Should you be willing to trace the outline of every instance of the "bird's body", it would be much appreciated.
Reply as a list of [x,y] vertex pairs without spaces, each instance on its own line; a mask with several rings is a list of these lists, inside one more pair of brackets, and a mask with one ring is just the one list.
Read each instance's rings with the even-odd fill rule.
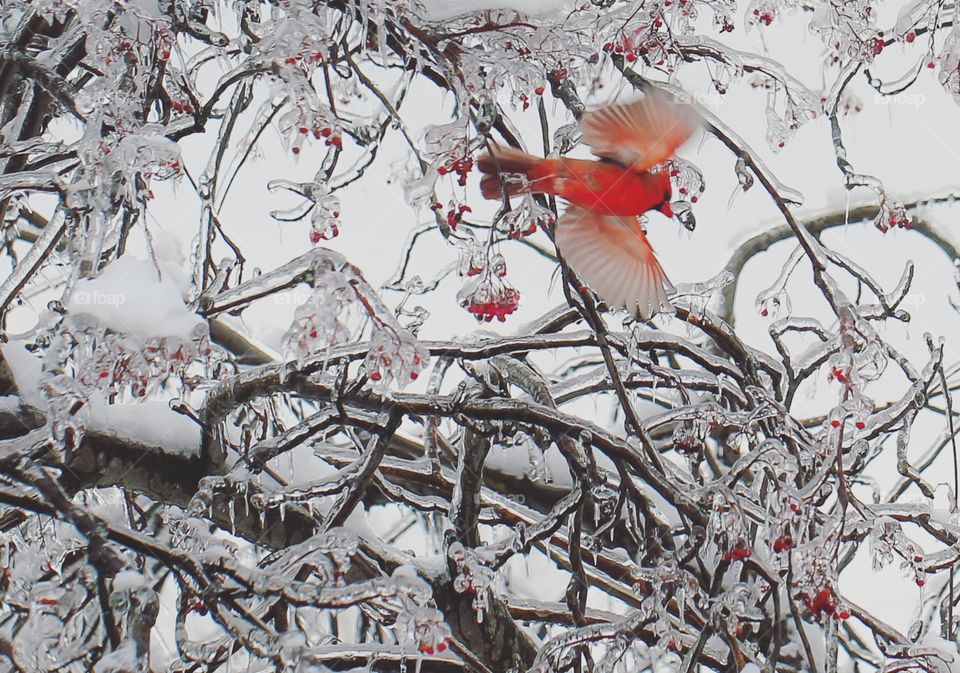
[[[570,267],[610,305],[626,307],[646,319],[669,305],[667,293],[672,287],[655,256],[637,217],[653,209],[671,217],[671,184],[665,162],[696,127],[688,112],[653,95],[630,105],[615,105],[586,114],[580,124],[584,139],[602,159],[540,158],[515,149],[495,146],[492,152],[479,157],[478,166],[485,175],[480,184],[483,196],[492,199],[526,191],[551,194],[564,199],[571,205],[557,224],[556,243]],[[502,180],[502,174],[523,176],[520,181]]]
[[[532,190],[556,195],[581,208],[604,215],[638,215],[669,201],[671,195],[669,177],[666,172],[639,172],[628,169],[613,161],[598,161],[562,158],[546,160],[534,171],[529,174]],[[541,174],[539,179],[534,176]]]

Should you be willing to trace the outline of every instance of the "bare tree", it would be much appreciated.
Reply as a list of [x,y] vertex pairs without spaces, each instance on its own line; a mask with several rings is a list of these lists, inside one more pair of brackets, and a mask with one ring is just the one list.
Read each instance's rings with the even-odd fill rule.
[[[953,393],[958,367],[944,361],[944,342],[926,335],[926,361],[913,362],[886,339],[883,325],[911,320],[904,307],[916,269],[908,262],[896,287],[883,287],[861,264],[821,243],[821,233],[844,224],[873,220],[880,229],[912,228],[954,260],[958,251],[916,209],[953,198],[935,193],[905,204],[847,159],[841,117],[854,106],[848,85],[861,77],[884,96],[906,91],[929,64],[950,93],[960,98],[958,4],[920,0],[903,7],[894,26],[879,26],[869,1],[583,0],[536,8],[393,0],[113,0],[8,0],[0,11],[0,201],[10,270],[0,286],[4,333],[0,407],[0,662],[14,671],[275,670],[578,671],[715,670],[721,671],[957,670],[954,567],[959,554]],[[576,123],[599,86],[613,82],[637,93],[663,90],[697,105],[707,133],[727,148],[740,191],[763,190],[782,218],[732,251],[724,273],[705,283],[680,285],[671,316],[644,323],[609,310],[568,271],[550,241],[557,203],[530,193],[503,199],[492,218],[472,211],[473,161],[494,142],[563,156],[578,143]],[[381,288],[336,248],[343,191],[364,183],[387,143],[400,141],[409,160],[400,175],[411,212],[427,217],[393,258],[397,273]],[[301,201],[273,216],[284,223],[309,222],[311,245],[283,265],[253,270],[259,255],[234,240],[246,223],[224,217],[238,173],[249,170],[274,129],[283,136],[290,164],[307,152],[321,158],[311,180],[270,175],[270,190]],[[794,214],[803,197],[780,182],[760,159],[817,116],[827,118],[843,184],[874,190],[876,203],[803,221]],[[867,541],[876,568],[896,562],[923,590],[915,625],[904,633],[844,595],[839,576]],[[814,92],[768,55],[735,50],[725,42],[734,30],[765,30],[799,12],[823,40],[809,55],[824,60],[825,93]],[[767,149],[752,148],[675,79],[687,67],[706,69],[717,97],[744,80],[766,91]],[[778,279],[756,298],[775,348],[764,353],[738,333],[734,303],[745,264],[784,240],[795,248]],[[524,287],[509,282],[501,250],[524,245],[561,269],[564,302],[523,325],[515,315]],[[155,242],[155,221],[164,218],[166,180],[199,212],[191,258],[176,267]],[[296,288],[300,299],[280,358],[252,338],[234,316]],[[418,336],[429,315],[415,303],[430,295],[487,322],[509,321],[510,333],[430,340]],[[691,227],[706,182],[696,164],[677,158],[669,166],[684,223]],[[450,122],[428,128],[406,110],[418,86],[445,91],[454,108]],[[890,84],[869,73],[874,59],[895,43],[917,55],[918,68]],[[796,393],[826,373],[833,410],[819,418],[804,416]],[[791,310],[787,282],[801,273],[825,305],[820,316]],[[918,459],[909,452],[912,425],[921,414],[934,418],[943,431]],[[414,262],[422,245],[441,240],[448,256],[431,277]],[[543,572],[563,585],[562,600],[531,596],[528,574]],[[540,136],[522,139],[515,119],[530,106],[539,110]],[[874,400],[876,382],[889,370],[898,370],[898,395]],[[185,147],[202,139],[212,150],[205,164],[190,165]],[[952,477],[938,480],[927,469],[952,453]],[[895,475],[878,466],[884,450],[897,453]],[[490,459],[503,451],[521,452],[520,467]],[[146,263],[126,251],[136,244],[149,251]]]

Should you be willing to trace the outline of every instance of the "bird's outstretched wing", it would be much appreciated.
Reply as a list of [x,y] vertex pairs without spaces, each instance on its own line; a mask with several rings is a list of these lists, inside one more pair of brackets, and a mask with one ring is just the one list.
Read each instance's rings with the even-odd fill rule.
[[679,146],[689,138],[699,125],[696,115],[688,105],[670,102],[664,94],[650,93],[646,97],[633,103],[612,105],[584,114],[580,123],[583,141],[590,145],[596,155],[614,160],[635,171],[645,171],[670,158]]
[[634,217],[605,216],[571,206],[558,222],[556,229],[556,242],[561,253],[573,271],[607,303],[613,307],[622,307],[643,319],[647,319],[664,309],[671,308],[667,292],[674,292],[674,288],[664,273],[640,224]]

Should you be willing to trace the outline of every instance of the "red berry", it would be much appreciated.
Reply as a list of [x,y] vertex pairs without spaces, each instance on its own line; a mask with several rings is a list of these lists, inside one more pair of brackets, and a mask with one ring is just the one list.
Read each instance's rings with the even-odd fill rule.
[[792,537],[789,535],[785,535],[778,538],[774,541],[773,548],[775,552],[779,553],[783,551],[786,551],[792,548]]
[[855,427],[859,430],[863,430],[865,427],[865,423],[861,420],[859,420],[855,422]]
[[378,381],[381,380],[382,376],[380,372],[379,371],[375,371],[370,374],[370,379],[374,381]]
[[841,423],[842,422],[838,419],[833,419],[831,422],[831,426],[835,428],[836,428],[840,427]]
[[916,34],[915,32],[911,30],[907,34],[906,32],[905,38],[906,42],[911,43],[915,40]]
[[544,87],[542,86],[537,86],[534,91],[536,95],[542,95],[544,92]]
[[916,578],[916,583],[918,587],[923,587],[925,584],[925,579],[921,578]]
[[300,148],[298,147],[294,147],[293,146],[292,151],[295,154],[299,154],[300,152]]
[[735,547],[724,554],[724,559],[730,561],[742,561],[752,556],[752,550],[744,545],[743,543],[738,543]]

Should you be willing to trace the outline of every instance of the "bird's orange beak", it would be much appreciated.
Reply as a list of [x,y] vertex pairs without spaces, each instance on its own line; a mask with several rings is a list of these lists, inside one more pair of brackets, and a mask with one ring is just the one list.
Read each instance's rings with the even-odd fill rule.
[[659,211],[666,216],[671,218],[674,216],[674,212],[673,212],[669,202],[666,201],[660,206]]

